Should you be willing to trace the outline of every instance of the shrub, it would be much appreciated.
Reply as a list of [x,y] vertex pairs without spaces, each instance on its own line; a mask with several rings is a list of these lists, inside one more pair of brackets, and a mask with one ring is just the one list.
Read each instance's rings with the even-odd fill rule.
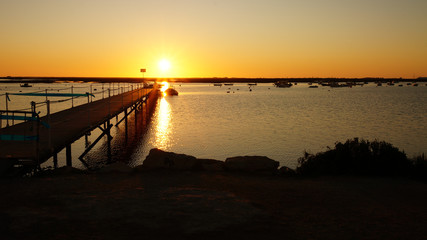
[[416,157],[411,161],[413,161],[412,174],[415,178],[420,179],[427,180],[427,160],[424,154],[420,154],[422,155]]
[[340,174],[363,175],[397,176],[408,175],[412,167],[411,161],[407,158],[406,154],[391,144],[383,141],[376,141],[371,142],[364,140],[359,141],[357,137],[344,143],[336,142],[334,150],[328,147],[327,151],[318,153],[314,155],[305,152],[303,157],[298,159],[297,173],[305,175],[335,175]]

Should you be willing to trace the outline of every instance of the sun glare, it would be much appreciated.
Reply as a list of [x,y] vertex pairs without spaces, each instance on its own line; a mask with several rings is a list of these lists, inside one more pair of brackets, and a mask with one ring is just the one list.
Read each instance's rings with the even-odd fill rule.
[[169,87],[169,83],[167,82],[162,82],[162,86],[160,90],[163,92],[165,92]]
[[170,69],[171,65],[169,61],[167,59],[164,59],[160,60],[158,64],[159,68],[162,72],[166,72]]

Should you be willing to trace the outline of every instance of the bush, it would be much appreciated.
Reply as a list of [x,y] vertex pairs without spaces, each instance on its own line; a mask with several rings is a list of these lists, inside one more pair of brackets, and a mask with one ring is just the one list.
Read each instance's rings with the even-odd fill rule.
[[416,157],[411,161],[413,161],[412,174],[415,178],[420,179],[427,180],[427,160],[424,154],[420,154],[422,155]]
[[340,174],[361,175],[399,176],[410,174],[413,165],[404,152],[399,151],[399,149],[386,142],[376,140],[371,142],[355,138],[352,140],[348,139],[345,143],[337,142],[334,149],[330,149],[325,152],[321,152],[314,155],[305,152],[303,157],[298,159],[297,173],[305,175],[336,175]]

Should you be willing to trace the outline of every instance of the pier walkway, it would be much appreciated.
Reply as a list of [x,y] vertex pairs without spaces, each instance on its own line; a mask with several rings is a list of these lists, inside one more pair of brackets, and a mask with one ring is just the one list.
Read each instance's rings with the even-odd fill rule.
[[132,111],[145,108],[146,112],[157,99],[157,84],[153,88],[140,88],[92,102],[41,117],[36,121],[28,121],[0,129],[0,165],[10,164],[15,165],[25,162],[37,166],[52,157],[55,158],[57,153],[66,148],[67,152],[67,165],[71,165],[71,144],[83,136],[89,133],[96,128],[100,128],[103,133],[97,140],[101,139],[102,135],[107,135],[110,143],[111,139],[110,130],[112,126],[110,119],[124,112],[124,119],[127,123],[127,117]]

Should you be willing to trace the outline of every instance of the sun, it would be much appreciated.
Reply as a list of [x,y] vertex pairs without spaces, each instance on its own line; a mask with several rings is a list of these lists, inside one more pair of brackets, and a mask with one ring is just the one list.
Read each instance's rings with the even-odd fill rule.
[[159,61],[158,63],[159,69],[162,70],[160,71],[164,73],[166,72],[170,69],[171,65],[169,60],[165,59],[163,59]]

